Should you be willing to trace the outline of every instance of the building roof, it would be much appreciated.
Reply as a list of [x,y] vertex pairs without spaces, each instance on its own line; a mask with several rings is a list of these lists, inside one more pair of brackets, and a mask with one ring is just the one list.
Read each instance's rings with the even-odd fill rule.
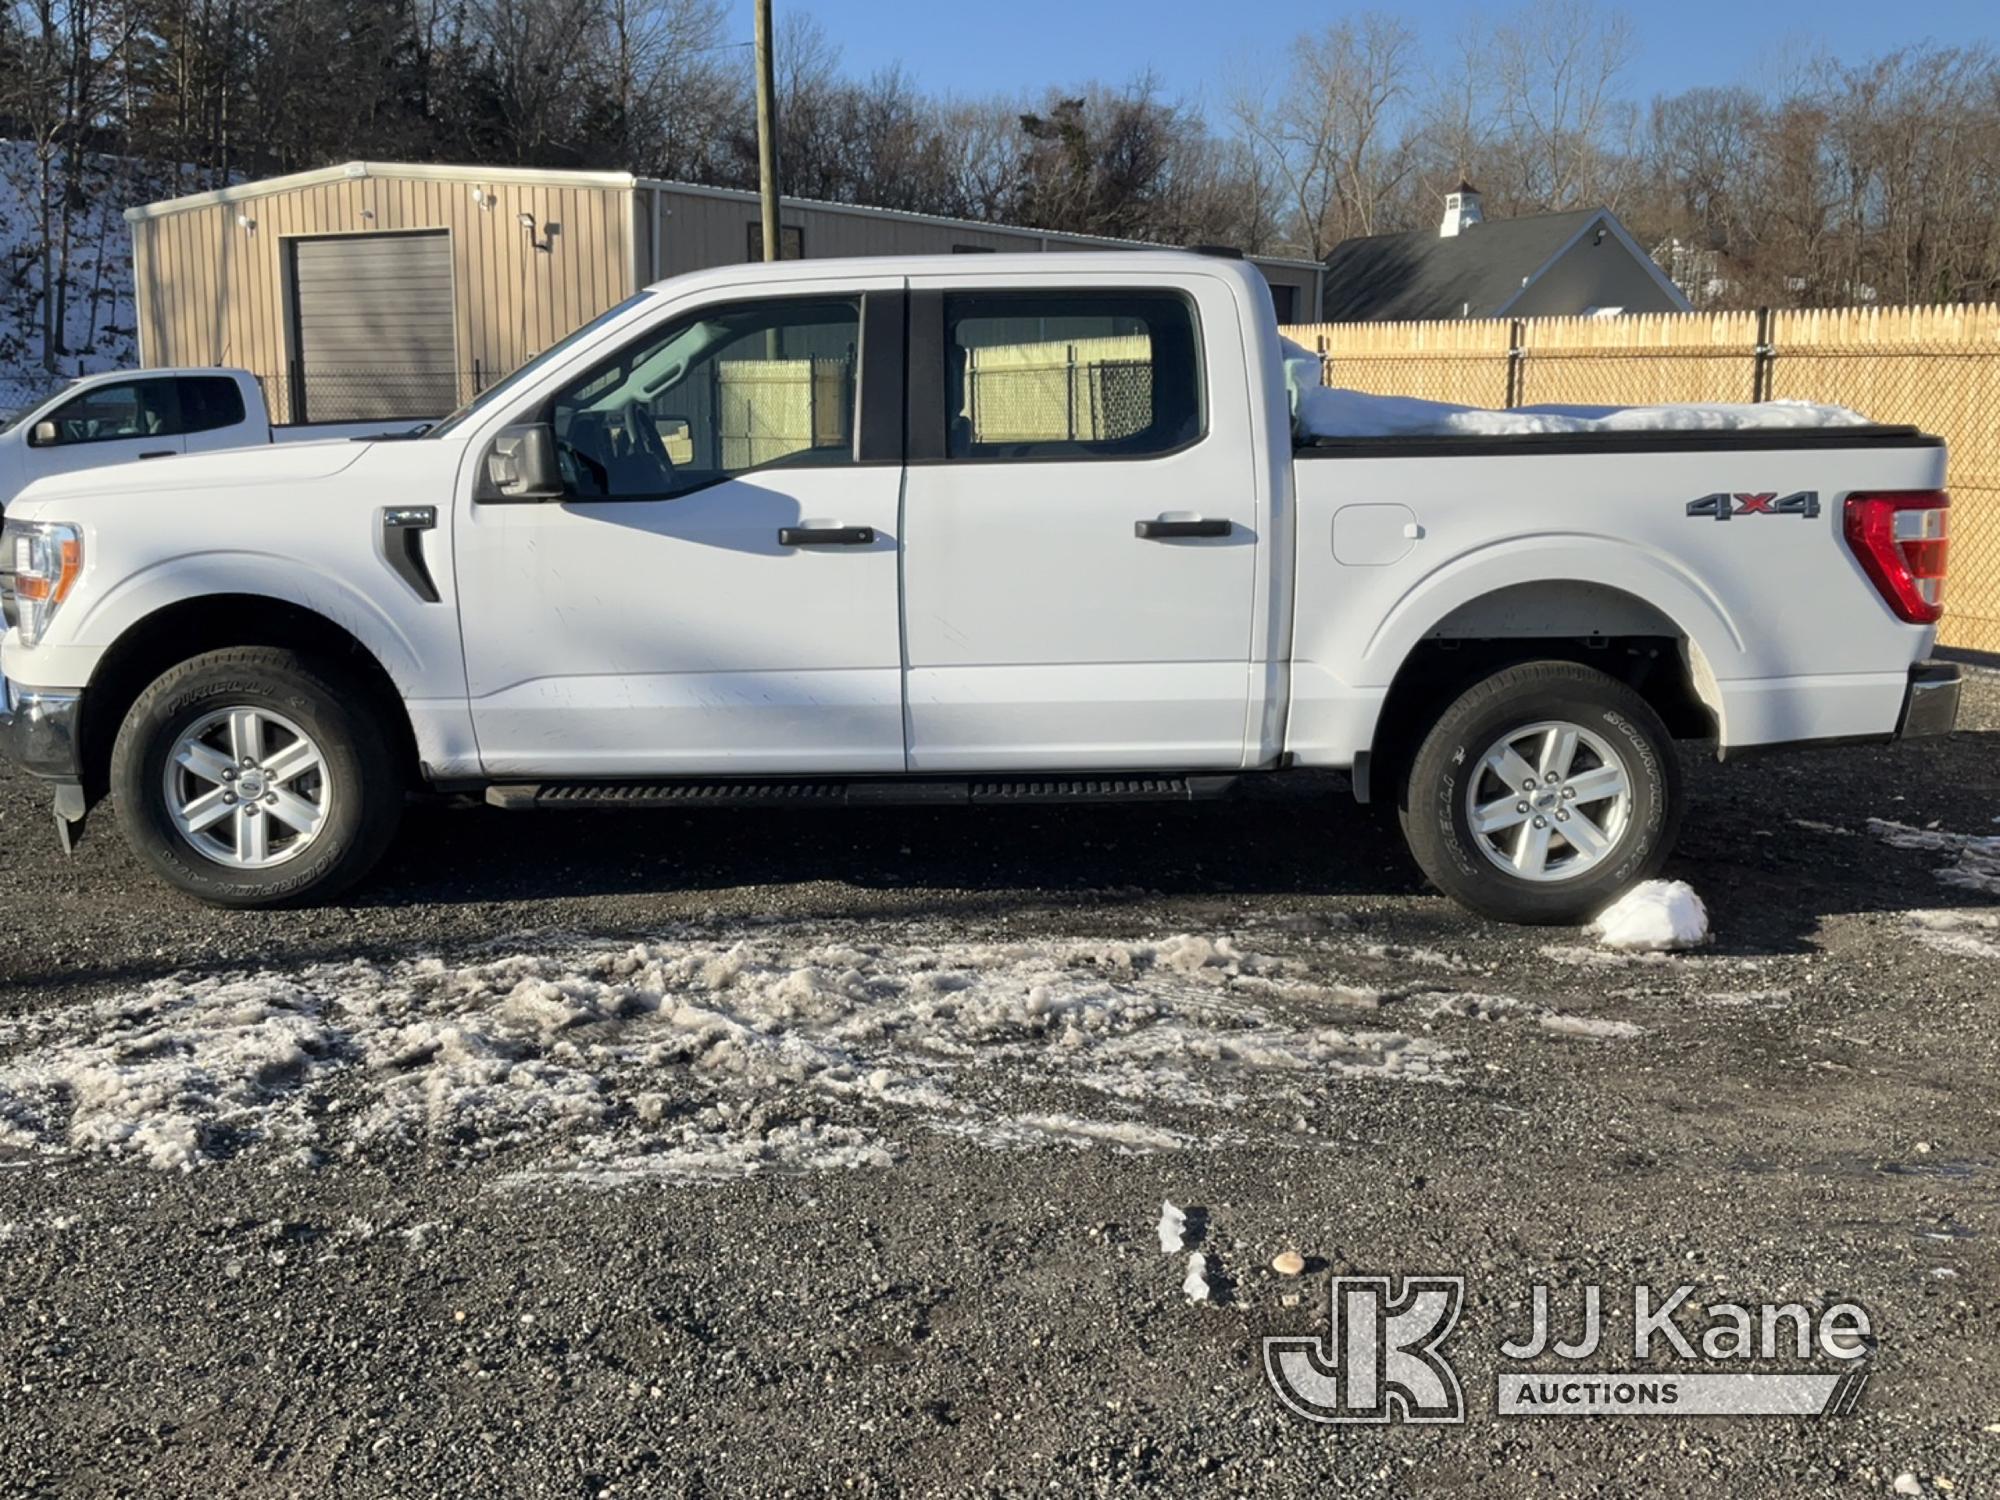
[[[372,178],[393,178],[485,184],[512,183],[554,187],[644,189],[756,203],[759,195],[753,190],[720,188],[677,181],[639,177],[629,172],[357,161],[242,183],[125,209],[124,216],[130,222],[332,182]],[[1034,235],[1052,242],[1139,247],[1155,243],[1066,231],[1043,230],[997,221],[957,219],[931,214],[783,195],[784,208],[855,215],[989,231]],[[1318,261],[1260,254],[1247,257],[1258,264],[1320,270]]]
[[1601,220],[1629,244],[1629,238],[1608,210],[1597,208],[1481,222],[1447,238],[1432,230],[1351,238],[1336,245],[1328,257],[1322,316],[1335,322],[1498,316],[1554,259]]
[[629,172],[371,162],[355,160],[322,168],[241,182],[225,187],[127,208],[122,213],[128,221],[139,221],[204,207],[247,200],[279,192],[346,180],[375,178],[480,183],[518,183],[549,187],[632,188],[640,180]]
[[[1056,243],[1074,243],[1137,248],[1189,248],[1156,242],[1070,231],[1044,230],[1003,221],[962,219],[912,210],[894,209],[787,195],[781,197],[783,207],[822,212],[954,227],[974,231],[997,232],[1035,236]],[[757,190],[716,187],[671,179],[638,178],[639,187],[692,196],[735,201],[753,205],[760,201]],[[1246,252],[1244,258],[1258,264],[1318,271],[1323,263],[1312,259]]]

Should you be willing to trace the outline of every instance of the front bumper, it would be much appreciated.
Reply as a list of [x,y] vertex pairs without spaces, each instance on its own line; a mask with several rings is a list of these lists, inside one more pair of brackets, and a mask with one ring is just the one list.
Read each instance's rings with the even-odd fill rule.
[[81,778],[79,728],[82,698],[81,692],[61,692],[21,687],[0,678],[0,741],[9,757],[28,772],[46,779],[76,784]]
[[1904,702],[1895,734],[1900,739],[1948,734],[1954,730],[1959,712],[1963,675],[1959,665],[1926,660],[1911,667]]

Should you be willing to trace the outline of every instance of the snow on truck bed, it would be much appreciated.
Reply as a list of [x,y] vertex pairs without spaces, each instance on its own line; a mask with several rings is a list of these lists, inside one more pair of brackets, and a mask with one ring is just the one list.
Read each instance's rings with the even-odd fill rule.
[[1455,435],[1501,436],[1526,434],[1818,428],[1868,425],[1869,419],[1847,408],[1797,401],[1773,401],[1753,404],[1705,403],[1636,407],[1544,405],[1494,410],[1410,397],[1382,396],[1322,384],[1320,356],[1289,341],[1283,341],[1285,370],[1299,437],[1306,440]]

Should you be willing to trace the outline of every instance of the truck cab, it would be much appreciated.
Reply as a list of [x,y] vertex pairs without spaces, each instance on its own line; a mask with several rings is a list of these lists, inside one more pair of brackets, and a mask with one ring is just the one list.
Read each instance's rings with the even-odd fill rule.
[[87,470],[265,444],[338,439],[406,431],[420,424],[376,421],[353,423],[273,426],[260,382],[247,370],[222,367],[118,371],[83,377],[0,425],[0,513],[21,490],[40,479]]
[[[1209,796],[1299,767],[1347,770],[1359,795],[1395,800],[1418,859],[1443,889],[1478,909],[1521,920],[1575,921],[1660,865],[1681,815],[1675,735],[1718,736],[1725,748],[1948,728],[1956,676],[1925,666],[1943,576],[1943,447],[1911,430],[1628,434],[1611,443],[1298,444],[1269,290],[1241,261],[1171,252],[837,260],[719,268],[659,285],[614,308],[419,437],[187,456],[42,479],[7,517],[5,674],[17,756],[54,782],[65,836],[107,790],[134,847],[174,886],[239,906],[323,898],[363,874],[389,840],[406,791],[475,792],[499,808],[1030,802]],[[1691,500],[1735,487],[1815,499],[1725,530]]]
[[260,389],[246,371],[212,369],[164,369],[139,372],[117,372],[82,378],[52,397],[20,413],[0,431],[0,508],[29,484],[45,476],[269,441],[270,430]]

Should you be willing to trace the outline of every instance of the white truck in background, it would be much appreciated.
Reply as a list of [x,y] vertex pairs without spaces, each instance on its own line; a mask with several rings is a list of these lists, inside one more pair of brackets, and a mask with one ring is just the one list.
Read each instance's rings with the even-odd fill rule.
[[1945,449],[1936,438],[1894,427],[1298,439],[1268,290],[1243,262],[1178,252],[797,261],[718,268],[664,283],[620,304],[413,441],[307,443],[92,470],[38,481],[9,508],[0,567],[8,629],[0,649],[13,754],[54,786],[64,841],[108,790],[132,847],[169,883],[219,905],[323,900],[361,876],[388,846],[409,793],[477,793],[504,809],[1006,805],[1211,796],[1301,767],[1347,770],[1359,798],[1394,800],[1414,857],[1442,890],[1482,913],[1523,922],[1579,922],[1662,865],[1684,814],[1675,738],[1713,738],[1724,758],[1778,746],[1942,733],[1955,723],[1958,670],[1927,661],[1943,602]]
[[371,422],[282,427],[272,424],[260,383],[248,371],[230,368],[165,368],[139,371],[117,371],[82,377],[0,425],[0,513],[29,484],[41,478],[88,469],[238,447],[380,433],[415,423]]

